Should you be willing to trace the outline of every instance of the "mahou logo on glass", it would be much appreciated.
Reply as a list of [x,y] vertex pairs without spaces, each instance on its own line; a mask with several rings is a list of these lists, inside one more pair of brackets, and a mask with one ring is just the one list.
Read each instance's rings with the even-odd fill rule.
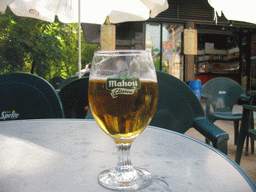
[[107,90],[109,90],[111,91],[110,95],[111,93],[112,98],[117,98],[119,94],[128,95],[133,95],[137,89],[138,90],[139,90],[141,86],[141,82],[140,82],[139,78],[108,78],[106,84]]

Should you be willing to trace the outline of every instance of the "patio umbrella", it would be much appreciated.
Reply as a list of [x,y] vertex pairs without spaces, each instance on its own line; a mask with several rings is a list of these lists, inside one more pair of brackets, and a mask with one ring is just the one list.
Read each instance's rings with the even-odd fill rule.
[[231,20],[242,21],[256,24],[255,6],[255,0],[212,0],[208,0],[209,4],[214,8],[215,12],[215,19],[217,19],[216,14],[217,13],[220,17],[221,15],[222,12],[228,20]]
[[81,32],[80,28],[82,23],[103,24],[108,16],[110,23],[117,23],[129,21],[142,21],[157,16],[161,12],[168,8],[168,4],[167,0],[0,0],[0,12],[5,12],[7,5],[11,9],[13,13],[19,16],[28,17],[34,18],[50,22],[54,22],[56,15],[60,21],[64,23],[78,23],[79,29],[79,64],[78,62],[79,70],[79,77],[81,77]]

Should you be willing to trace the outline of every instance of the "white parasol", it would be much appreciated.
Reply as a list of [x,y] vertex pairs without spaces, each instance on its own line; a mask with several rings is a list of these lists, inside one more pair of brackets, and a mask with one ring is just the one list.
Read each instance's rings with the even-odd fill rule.
[[[216,14],[217,13],[220,17],[222,12],[228,20],[233,20],[247,22],[256,24],[255,8],[256,2],[255,0],[242,0],[244,1],[238,0],[208,0],[209,4],[214,8]],[[217,20],[216,16],[215,14],[215,20],[216,18]]]
[[53,22],[56,15],[60,21],[64,23],[78,23],[79,31],[79,61],[78,65],[79,69],[79,79],[81,76],[81,23],[102,24],[105,22],[107,15],[111,23],[117,23],[129,21],[142,21],[157,16],[161,12],[168,8],[168,4],[167,0],[0,0],[0,12],[5,12],[7,5],[11,9],[13,13],[19,16],[29,17],[38,19],[50,22]]

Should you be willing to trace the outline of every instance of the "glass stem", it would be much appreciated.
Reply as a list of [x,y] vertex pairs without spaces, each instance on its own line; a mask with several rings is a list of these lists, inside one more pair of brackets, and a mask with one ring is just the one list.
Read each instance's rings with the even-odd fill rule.
[[115,176],[113,175],[118,182],[125,183],[130,182],[135,180],[139,177],[137,172],[131,163],[131,158],[130,153],[131,143],[120,143],[116,144],[118,152],[118,161],[117,166],[115,169]]
[[118,143],[120,144],[116,144],[118,152],[118,161],[117,166],[122,169],[126,169],[127,166],[131,166],[131,158],[130,153],[131,143]]

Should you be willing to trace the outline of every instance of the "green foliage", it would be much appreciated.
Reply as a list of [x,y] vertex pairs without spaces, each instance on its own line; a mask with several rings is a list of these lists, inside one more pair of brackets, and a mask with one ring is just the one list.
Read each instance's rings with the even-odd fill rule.
[[[8,8],[5,14],[0,14],[0,74],[8,72],[28,72],[36,74],[48,80],[56,76],[60,76],[66,78],[74,75],[78,70],[78,24],[66,24],[60,23],[56,18],[56,22],[51,23],[39,20],[28,18],[15,16]],[[82,53],[81,58],[83,67],[92,60],[93,54],[95,51],[99,49],[99,45],[87,45],[83,37],[82,39]]]
[[[160,57],[155,57],[153,61],[154,61],[155,68],[156,70],[160,70]],[[162,62],[162,71],[168,73],[168,70],[165,66],[164,68],[165,64],[166,63]]]
[[156,70],[160,70],[160,58],[159,57],[155,57],[153,60],[155,67]]

